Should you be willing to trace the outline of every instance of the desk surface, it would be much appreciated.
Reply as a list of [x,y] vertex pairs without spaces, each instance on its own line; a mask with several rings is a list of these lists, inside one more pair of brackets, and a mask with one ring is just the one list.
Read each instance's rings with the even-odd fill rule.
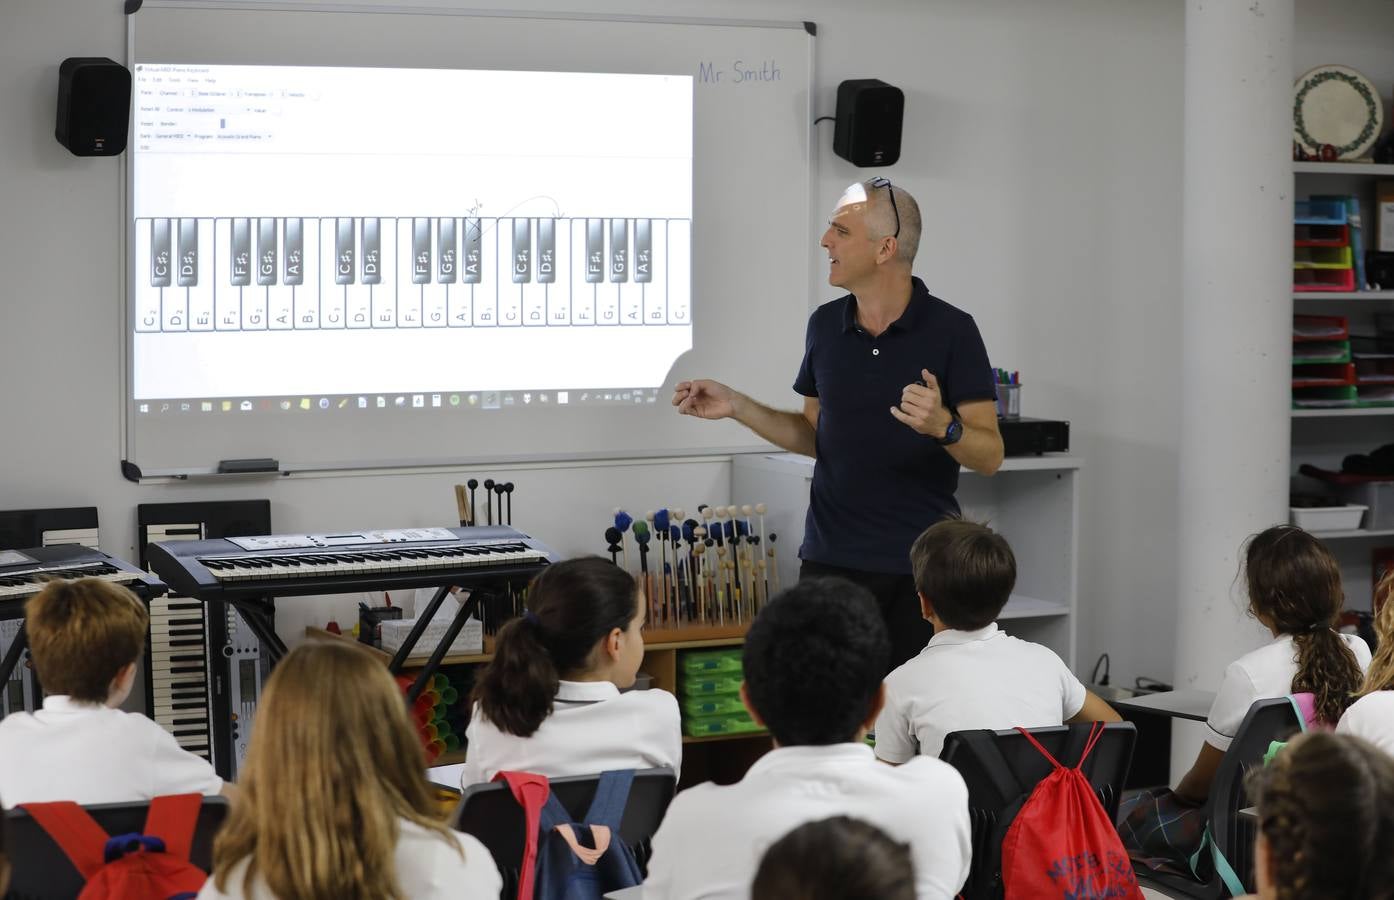
[[1214,692],[1191,689],[1182,689],[1172,691],[1141,695],[1136,697],[1111,701],[1111,705],[1122,712],[1132,711],[1164,715],[1178,718],[1202,721],[1206,719],[1215,697]]
[[642,900],[643,894],[643,885],[627,888],[605,894],[605,900]]

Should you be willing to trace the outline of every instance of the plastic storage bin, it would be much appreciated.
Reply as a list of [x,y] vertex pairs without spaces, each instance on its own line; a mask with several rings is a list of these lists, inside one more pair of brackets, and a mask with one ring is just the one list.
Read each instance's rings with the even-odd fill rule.
[[1344,500],[1368,509],[1368,513],[1364,520],[1364,528],[1371,530],[1394,530],[1394,480],[1340,486],[1338,490]]
[[1303,507],[1290,507],[1290,515],[1291,523],[1308,531],[1315,533],[1330,531],[1342,531],[1358,529],[1368,508],[1364,505],[1352,504],[1343,506],[1302,508]]
[[684,698],[679,705],[685,718],[698,718],[706,716],[737,714],[746,712],[744,705],[740,698],[739,694],[725,694],[690,697]]
[[683,675],[706,676],[742,672],[742,649],[738,648],[709,651],[686,651],[680,655],[680,668]]

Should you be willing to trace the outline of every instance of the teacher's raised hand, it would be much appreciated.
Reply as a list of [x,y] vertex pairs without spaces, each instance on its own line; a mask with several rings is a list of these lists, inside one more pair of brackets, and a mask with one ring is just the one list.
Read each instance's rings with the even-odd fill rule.
[[736,392],[722,383],[710,380],[701,379],[681,382],[676,385],[672,404],[677,407],[680,414],[694,416],[706,419],[719,419],[733,417]]
[[926,370],[922,370],[923,383],[907,385],[903,390],[900,406],[891,406],[890,413],[896,419],[919,433],[938,438],[943,436],[948,425],[954,418],[944,406],[940,387],[934,374]]

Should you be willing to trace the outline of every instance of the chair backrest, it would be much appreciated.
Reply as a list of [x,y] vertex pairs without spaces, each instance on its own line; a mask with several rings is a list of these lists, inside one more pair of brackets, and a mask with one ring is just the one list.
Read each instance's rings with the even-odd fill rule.
[[[1001,897],[1001,839],[1009,822],[1002,820],[1004,812],[1018,800],[1023,792],[1027,794],[1054,769],[1020,732],[1013,730],[976,732],[990,737],[1021,791],[1004,790],[992,773],[991,760],[984,759],[971,744],[968,731],[947,734],[940,758],[954,767],[964,778],[968,791],[972,847],[970,874],[961,895],[969,899]],[[1102,736],[1081,768],[1111,820],[1116,820],[1121,793],[1129,771],[1137,728],[1130,722],[1107,723]],[[1087,742],[1092,723],[1030,729],[1030,733],[1064,766],[1077,765]]]
[[[472,785],[463,792],[451,821],[452,827],[475,837],[489,849],[503,878],[502,898],[516,897],[519,873],[526,840],[524,815],[505,782],[497,781]],[[660,824],[676,790],[676,774],[670,767],[636,770],[619,835],[634,851],[641,867],[646,871],[650,839]],[[578,822],[585,814],[594,796],[599,777],[595,775],[550,779],[551,792]]]
[[1285,741],[1303,728],[1298,708],[1291,697],[1260,699],[1252,704],[1241,723],[1216,772],[1210,795],[1210,832],[1218,850],[1225,856],[1248,889],[1253,890],[1253,841],[1256,833],[1253,824],[1240,819],[1239,811],[1249,805],[1244,778],[1249,770],[1261,766],[1272,741]]
[[[16,808],[5,812],[5,850],[12,867],[10,887],[5,900],[73,900],[83,888],[85,881],[58,845],[26,811]],[[190,862],[207,872],[212,871],[214,839],[228,812],[228,800],[220,796],[203,797],[190,854]],[[143,832],[149,808],[148,801],[88,805],[83,808],[111,835]]]

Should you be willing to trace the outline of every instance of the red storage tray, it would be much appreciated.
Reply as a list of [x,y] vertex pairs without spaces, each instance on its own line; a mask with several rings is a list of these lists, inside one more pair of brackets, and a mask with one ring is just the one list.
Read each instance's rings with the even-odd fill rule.
[[1293,368],[1292,388],[1336,387],[1356,384],[1356,371],[1353,363],[1338,363],[1336,364],[1311,364]]
[[1349,338],[1349,329],[1347,316],[1312,315],[1300,314],[1293,316],[1293,342],[1314,341],[1328,341],[1345,340]]
[[1294,279],[1293,291],[1298,292],[1349,292],[1355,290],[1355,278],[1353,269],[1295,269],[1293,273]]

